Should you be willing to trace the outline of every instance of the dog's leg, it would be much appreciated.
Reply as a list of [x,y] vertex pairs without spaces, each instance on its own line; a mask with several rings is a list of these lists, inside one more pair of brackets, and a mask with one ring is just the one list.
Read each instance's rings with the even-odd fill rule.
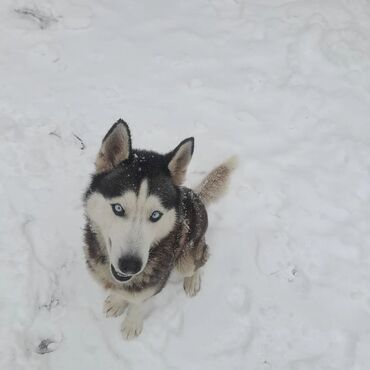
[[126,339],[132,339],[137,336],[142,332],[143,326],[143,315],[141,307],[141,304],[129,304],[127,315],[122,324],[121,328],[122,336]]
[[189,277],[185,277],[184,280],[183,286],[185,291],[188,296],[192,297],[196,295],[200,290],[201,286],[201,276],[200,271],[198,268],[193,275]]
[[188,295],[191,297],[195,296],[199,291],[201,287],[201,276],[200,269],[206,262],[208,258],[208,247],[206,243],[204,238],[202,238],[201,241],[191,248],[187,248],[180,257],[177,262],[177,269],[184,277],[184,282],[183,286],[186,293]]
[[106,299],[104,303],[103,311],[106,317],[116,317],[122,315],[124,311],[128,305],[128,302],[120,295],[115,293],[111,293]]
[[187,250],[186,249],[178,259],[176,263],[176,266],[177,270],[182,276],[187,277],[191,277],[194,273],[196,269],[194,258],[192,254]]
[[198,268],[197,270],[193,256],[189,253],[185,253],[179,260],[177,264],[177,269],[184,277],[183,287],[187,295],[191,297],[195,296],[199,292],[201,285],[201,278],[200,273]]

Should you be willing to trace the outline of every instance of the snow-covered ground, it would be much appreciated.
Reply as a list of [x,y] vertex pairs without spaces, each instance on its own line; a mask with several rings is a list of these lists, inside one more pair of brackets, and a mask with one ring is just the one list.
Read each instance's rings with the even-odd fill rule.
[[[0,370],[221,370],[367,370],[370,366],[370,3],[366,0],[157,0],[153,1],[75,0],[2,0],[0,6],[0,342]],[[121,318],[107,320],[101,312],[105,294],[87,274],[82,253],[83,214],[81,200],[101,138],[119,116],[130,122],[135,146],[166,152],[184,138],[195,135],[196,147],[187,182],[194,185],[213,166],[236,152],[241,160],[227,197],[210,208],[209,242],[212,255],[205,269],[202,291],[193,299],[187,298],[175,276],[165,290],[155,298],[142,335],[131,343],[120,337]]]

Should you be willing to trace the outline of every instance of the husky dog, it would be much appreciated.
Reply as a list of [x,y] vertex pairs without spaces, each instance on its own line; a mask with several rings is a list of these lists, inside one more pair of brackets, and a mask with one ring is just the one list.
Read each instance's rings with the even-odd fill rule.
[[95,164],[96,170],[84,197],[84,204],[86,217],[85,236],[85,253],[88,268],[93,276],[102,286],[110,291],[104,305],[104,311],[107,317],[120,316],[127,307],[127,313],[121,328],[124,337],[130,339],[140,334],[143,326],[142,302],[160,292],[165,285],[172,270],[177,269],[184,278],[183,286],[186,293],[192,297],[201,289],[200,269],[208,259],[208,247],[205,240],[205,234],[208,224],[205,206],[217,199],[224,193],[231,172],[235,166],[234,158],[215,168],[201,183],[195,190],[181,186],[194,150],[194,138],[184,139],[174,150],[166,154],[161,154],[151,151],[132,149],[129,126],[123,120],[119,120],[111,128],[103,139]]

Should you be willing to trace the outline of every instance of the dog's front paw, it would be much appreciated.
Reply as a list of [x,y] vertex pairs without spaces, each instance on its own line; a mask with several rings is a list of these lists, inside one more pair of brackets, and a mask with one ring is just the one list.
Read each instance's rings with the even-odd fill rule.
[[104,313],[106,317],[116,317],[122,315],[128,304],[123,298],[116,294],[110,294],[106,299],[104,303],[103,312]]
[[121,330],[123,338],[129,340],[139,336],[142,331],[143,327],[143,320],[139,318],[135,317],[131,317],[128,315],[123,322],[121,328]]
[[200,290],[201,286],[201,277],[199,271],[197,271],[190,277],[185,277],[183,286],[185,291],[188,296],[192,297],[196,295]]

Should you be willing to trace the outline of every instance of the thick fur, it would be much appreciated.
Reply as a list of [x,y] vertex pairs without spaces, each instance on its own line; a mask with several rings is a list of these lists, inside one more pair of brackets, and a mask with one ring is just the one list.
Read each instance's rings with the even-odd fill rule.
[[207,205],[217,200],[223,196],[226,191],[232,171],[236,168],[237,164],[237,158],[234,156],[222,164],[213,169],[203,180],[195,189],[195,191],[198,195],[203,203],[203,204]]
[[156,294],[163,288],[172,270],[176,265],[185,276],[189,275],[189,267],[186,265],[191,265],[191,273],[200,267],[206,262],[208,255],[207,246],[204,239],[204,234],[207,228],[207,214],[204,206],[197,195],[189,189],[185,188],[181,188],[180,195],[180,202],[184,206],[178,209],[177,220],[175,226],[171,232],[151,249],[149,259],[144,270],[139,274],[133,277],[130,281],[123,284],[114,280],[110,272],[107,248],[98,230],[94,230],[94,226],[87,222],[85,228],[85,252],[87,259],[87,264],[94,277],[106,288],[123,292],[129,301],[136,295],[143,290],[152,290]]
[[[208,223],[205,205],[217,199],[224,192],[234,161],[229,161],[213,170],[203,181],[195,191],[180,185],[183,181],[194,149],[194,139],[190,138],[183,141],[172,151],[164,155],[149,151],[131,149],[131,138],[128,125],[120,119],[108,132],[104,138],[96,162],[96,171],[84,196],[84,203],[86,212],[85,239],[85,255],[88,268],[95,280],[112,293],[105,302],[104,309],[107,316],[115,316],[122,313],[128,304],[127,316],[122,327],[123,337],[130,338],[139,334],[142,328],[142,316],[140,312],[140,304],[163,289],[172,270],[176,268],[184,277],[184,289],[190,296],[195,295],[200,288],[200,277],[199,270],[208,260],[208,247],[204,238]],[[119,281],[112,276],[111,266],[117,268],[119,253],[135,253],[143,262],[142,269],[126,281]],[[118,217],[112,213],[111,205],[118,202],[124,204],[127,212],[124,217]],[[155,209],[163,213],[161,220],[152,225],[148,220],[149,211]],[[139,228],[135,237],[131,235],[135,228]]]

